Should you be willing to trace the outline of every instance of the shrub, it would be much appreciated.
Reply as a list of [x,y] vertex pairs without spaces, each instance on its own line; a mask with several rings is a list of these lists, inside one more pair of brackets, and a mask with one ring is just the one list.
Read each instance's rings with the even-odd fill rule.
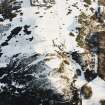
[[91,5],[91,0],[84,0],[84,2],[85,2],[90,5]]
[[81,88],[81,92],[85,99],[89,99],[92,95],[92,88],[86,85],[85,85]]
[[105,99],[101,99],[103,100],[100,100],[101,105],[105,105]]

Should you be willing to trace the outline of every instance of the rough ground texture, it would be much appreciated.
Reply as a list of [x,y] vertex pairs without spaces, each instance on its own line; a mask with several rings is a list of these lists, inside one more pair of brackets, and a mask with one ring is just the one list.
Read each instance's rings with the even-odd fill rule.
[[105,105],[105,68],[104,64],[105,60],[105,13],[104,0],[42,0],[0,0],[0,105]]

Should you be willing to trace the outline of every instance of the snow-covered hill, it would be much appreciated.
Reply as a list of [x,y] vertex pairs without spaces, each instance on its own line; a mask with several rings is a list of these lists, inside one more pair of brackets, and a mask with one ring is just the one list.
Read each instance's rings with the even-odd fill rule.
[[[97,73],[98,55],[92,51],[91,51],[86,47],[80,46],[82,42],[88,35],[84,34],[89,34],[94,32],[95,28],[92,26],[96,27],[100,26],[100,23],[93,19],[91,23],[92,16],[97,13],[99,6],[97,0],[91,0],[91,4],[88,0],[57,0],[53,1],[53,3],[46,1],[47,3],[43,4],[43,1],[39,0],[35,0],[35,5],[32,5],[31,0],[5,0],[1,2],[5,4],[0,3],[1,7],[0,12],[0,64],[0,100],[2,100],[0,105],[23,105],[22,102],[25,105],[105,105],[101,103],[105,100],[105,94],[104,96],[105,89],[104,85],[105,81],[100,78]],[[91,94],[89,98],[85,98],[85,94]],[[84,86],[91,87],[86,90],[82,87]],[[91,66],[92,61],[96,66],[92,67]],[[83,28],[83,32],[78,30]],[[103,5],[100,10],[103,11]],[[87,70],[93,68],[91,69],[96,68],[93,70]],[[92,92],[89,93],[90,89]],[[81,38],[81,33],[83,34]],[[84,25],[87,23],[87,26]],[[1,99],[4,98],[4,100]]]

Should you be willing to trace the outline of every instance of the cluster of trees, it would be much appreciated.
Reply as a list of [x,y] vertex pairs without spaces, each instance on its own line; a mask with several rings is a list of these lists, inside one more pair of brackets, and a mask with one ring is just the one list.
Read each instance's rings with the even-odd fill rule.
[[0,9],[0,14],[2,14],[3,18],[6,19],[10,19],[12,21],[13,18],[16,17],[17,14],[14,12],[15,13],[12,12],[14,8],[15,9],[19,9],[21,7],[19,6],[15,8],[14,7],[15,4],[13,3],[17,0],[3,0],[2,2],[1,0]]

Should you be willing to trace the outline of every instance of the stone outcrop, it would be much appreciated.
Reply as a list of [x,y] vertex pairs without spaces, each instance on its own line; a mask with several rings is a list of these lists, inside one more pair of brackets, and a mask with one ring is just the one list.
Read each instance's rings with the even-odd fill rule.
[[105,80],[105,65],[104,67],[105,59],[105,32],[100,32],[99,35],[99,48],[100,50],[98,56],[98,74],[101,78]]

